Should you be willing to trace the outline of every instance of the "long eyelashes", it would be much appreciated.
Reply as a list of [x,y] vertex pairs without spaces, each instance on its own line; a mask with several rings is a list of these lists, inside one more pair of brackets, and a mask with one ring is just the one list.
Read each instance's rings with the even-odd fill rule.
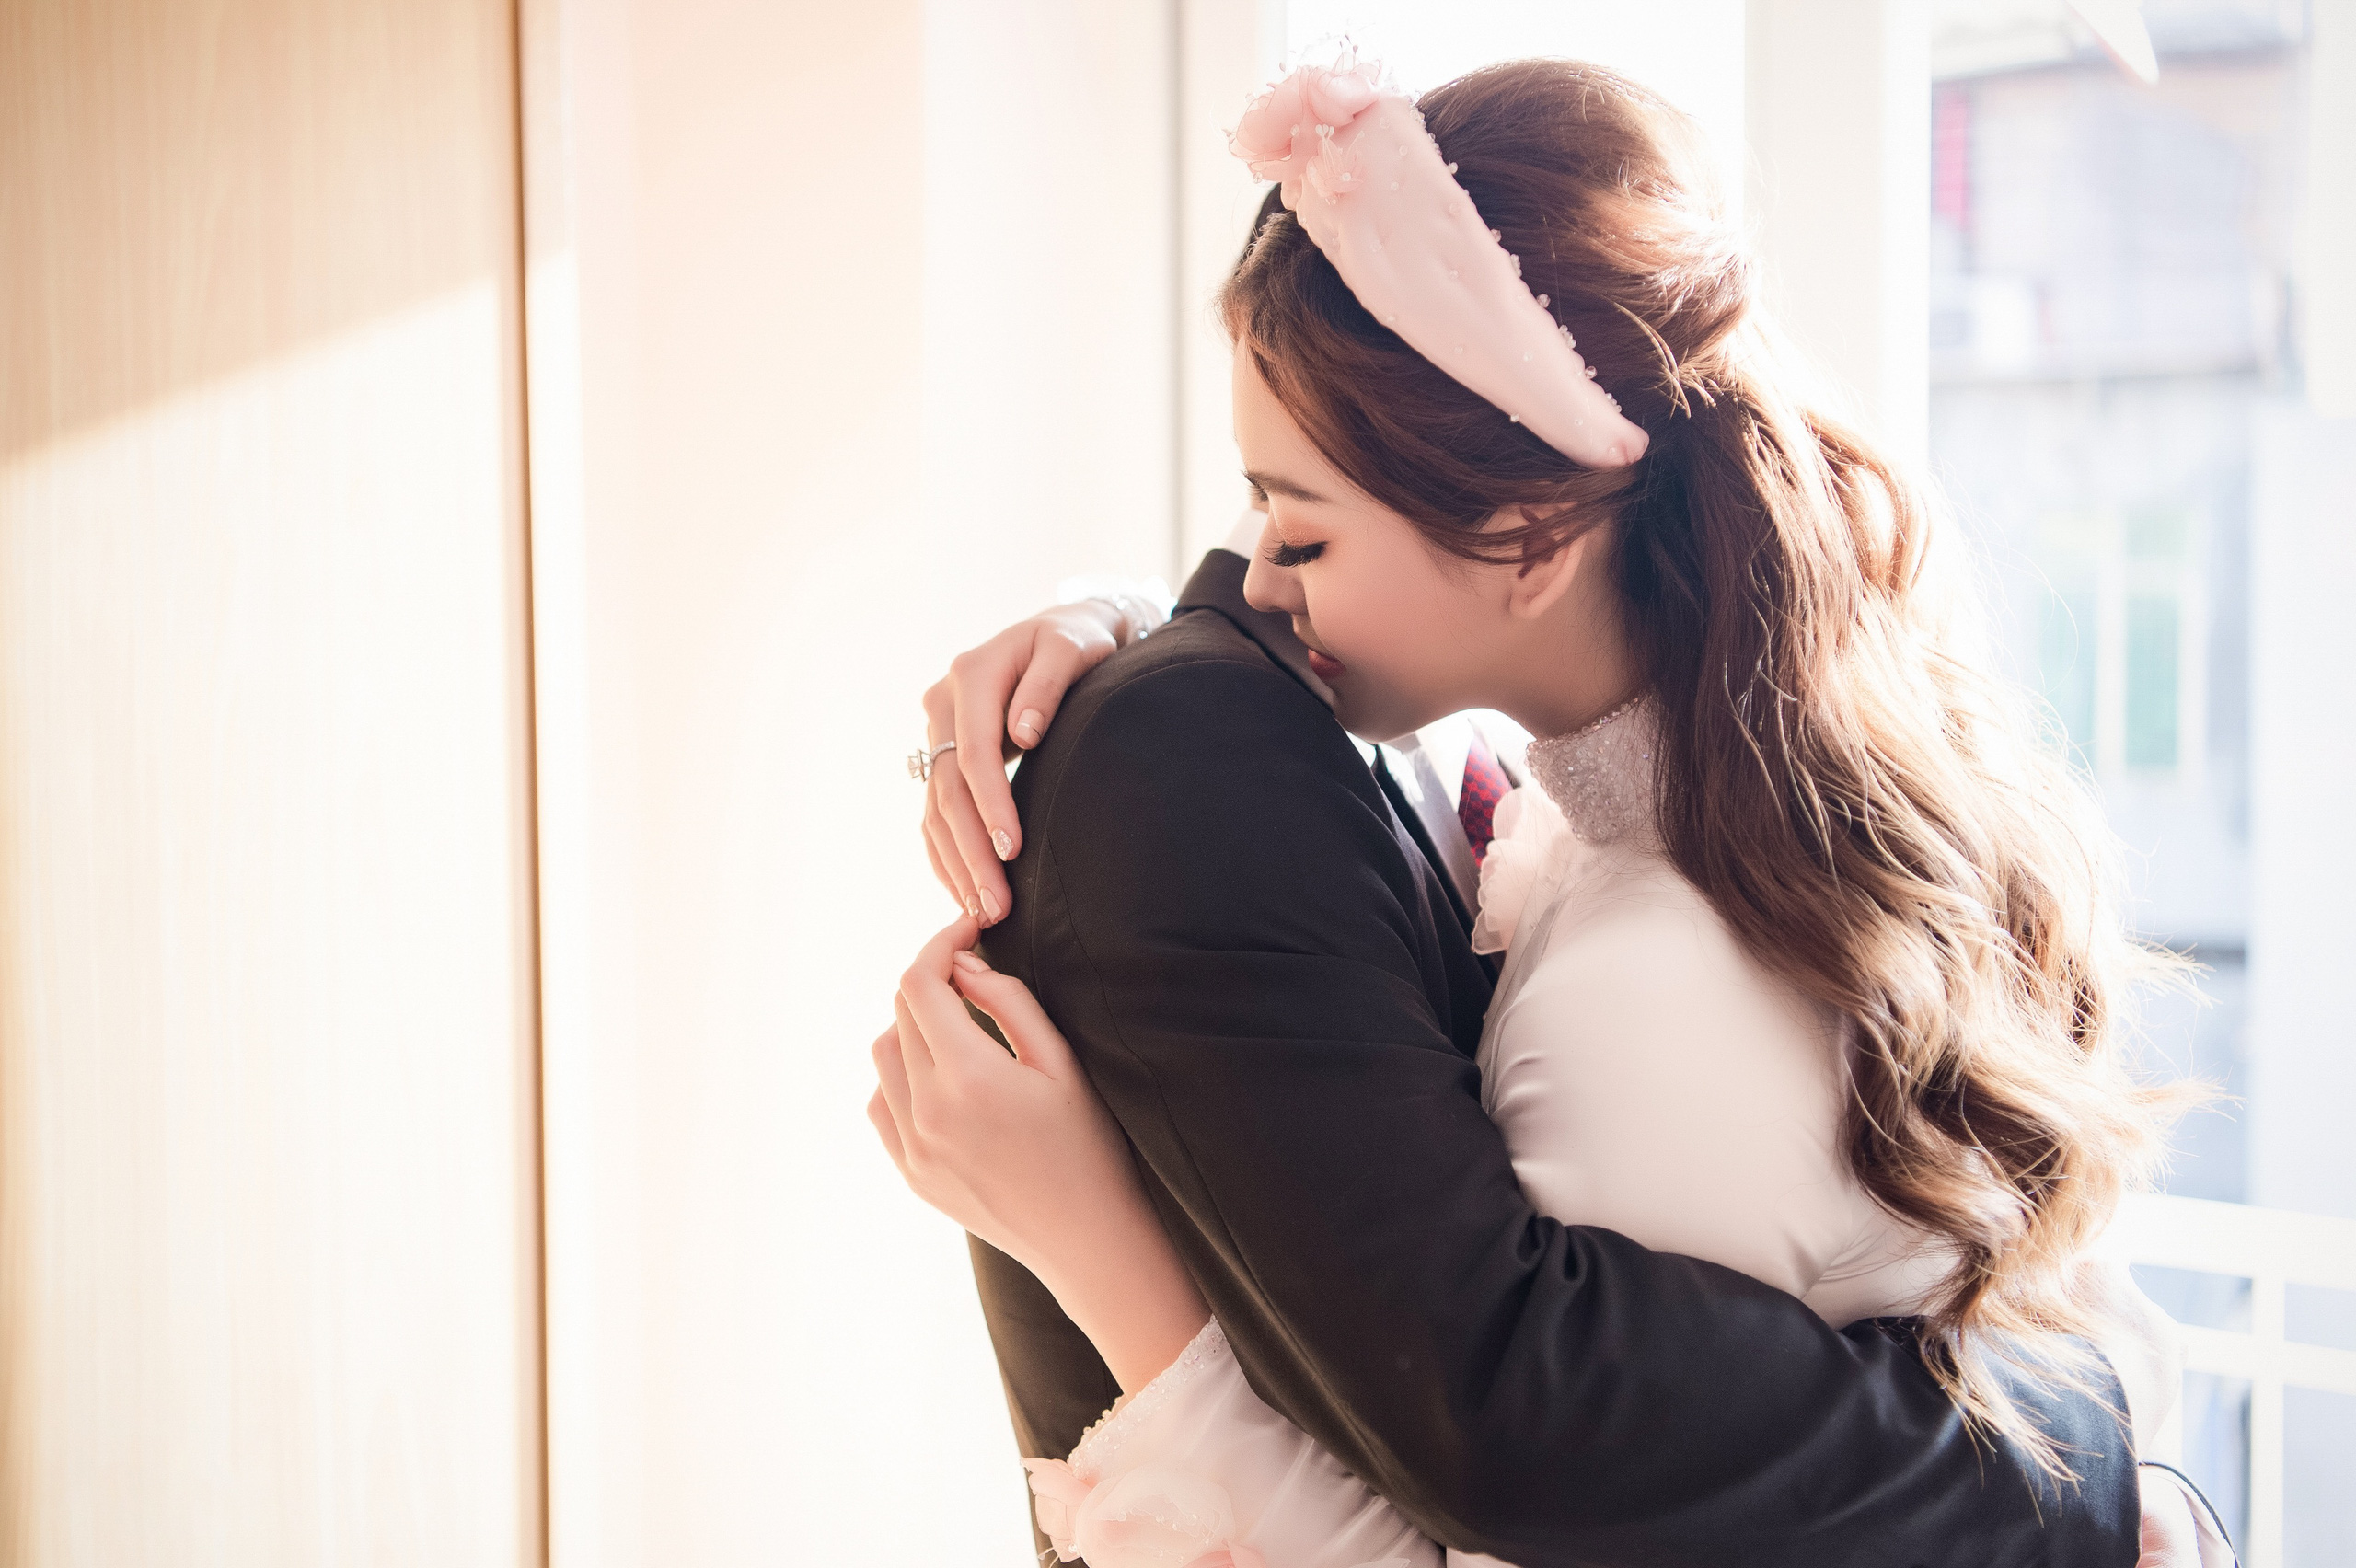
[[1282,569],[1295,568],[1314,560],[1322,555],[1324,546],[1322,542],[1299,546],[1278,543],[1266,554],[1265,559],[1271,566]]

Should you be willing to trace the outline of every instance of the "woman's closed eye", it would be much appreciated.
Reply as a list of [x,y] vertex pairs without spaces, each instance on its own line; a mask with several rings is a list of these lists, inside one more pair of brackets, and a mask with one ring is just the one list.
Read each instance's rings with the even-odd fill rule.
[[1319,558],[1324,548],[1323,543],[1319,542],[1298,546],[1280,542],[1268,550],[1265,558],[1271,566],[1282,569],[1297,568]]

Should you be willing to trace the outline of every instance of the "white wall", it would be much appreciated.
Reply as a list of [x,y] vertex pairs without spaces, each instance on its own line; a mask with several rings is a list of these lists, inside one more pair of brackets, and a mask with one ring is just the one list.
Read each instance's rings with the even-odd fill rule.
[[1218,292],[1236,261],[1265,190],[1228,149],[1228,138],[1250,96],[1279,75],[1287,59],[1287,0],[1172,0],[1178,15],[1177,84],[1173,133],[1179,181],[1177,292],[1173,317],[1179,424],[1176,527],[1166,566],[1174,590],[1204,551],[1224,540],[1247,498],[1231,427],[1230,347],[1213,307]]
[[1023,1486],[958,1233],[904,1191],[862,1115],[895,976],[952,906],[929,881],[901,757],[921,738],[917,695],[953,652],[1039,603],[1076,569],[1160,567],[1170,550],[1173,456],[1171,29],[1164,12],[1051,0],[979,7],[905,1],[836,10],[697,1],[546,0],[525,8],[527,162],[534,195],[532,333],[549,1082],[552,1538],[562,1568],[826,1562],[1015,1564],[1030,1561]]
[[[975,634],[996,629],[1005,606],[1034,606],[1060,575],[1161,570],[1173,528],[1176,218],[1174,6],[1092,6],[1079,0],[937,0],[924,8],[922,164],[898,172],[922,202],[924,398],[920,409],[926,527],[907,560],[935,589],[955,582],[942,607]],[[912,718],[912,689],[894,694]]]

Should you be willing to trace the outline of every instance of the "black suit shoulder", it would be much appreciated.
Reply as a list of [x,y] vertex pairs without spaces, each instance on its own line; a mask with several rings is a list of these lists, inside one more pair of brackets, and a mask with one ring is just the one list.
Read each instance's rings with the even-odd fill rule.
[[[1365,1001],[1325,1025],[1371,1039],[1430,1032],[1467,1055],[1476,1043],[1487,985],[1426,863],[1355,745],[1322,702],[1219,613],[1196,610],[1108,662],[1075,690],[1015,781],[1027,847],[1013,869],[1017,968],[1055,1011],[1049,993],[1102,972],[1183,950],[1307,955],[1365,971],[1337,993]],[[1161,1006],[1186,1009],[1234,1001],[1172,991]]]
[[1161,630],[1116,653],[1073,687],[1043,744],[1025,760],[1020,773],[1034,776],[1031,792],[1039,808],[1049,806],[1044,794],[1080,754],[1107,741],[1097,726],[1111,726],[1126,744],[1157,741],[1163,760],[1187,773],[1219,774],[1238,744],[1256,744],[1320,762],[1344,775],[1365,772],[1354,748],[1322,703],[1230,619],[1214,610],[1185,613]]

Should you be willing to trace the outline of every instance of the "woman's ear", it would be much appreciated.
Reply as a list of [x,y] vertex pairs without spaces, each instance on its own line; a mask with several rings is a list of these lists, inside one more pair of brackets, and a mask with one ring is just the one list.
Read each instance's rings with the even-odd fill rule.
[[[1508,588],[1507,609],[1518,619],[1535,619],[1548,613],[1569,592],[1600,530],[1589,529],[1576,534],[1555,546],[1549,554],[1526,559],[1516,568]],[[1552,523],[1568,513],[1568,506],[1519,507],[1522,525]]]

